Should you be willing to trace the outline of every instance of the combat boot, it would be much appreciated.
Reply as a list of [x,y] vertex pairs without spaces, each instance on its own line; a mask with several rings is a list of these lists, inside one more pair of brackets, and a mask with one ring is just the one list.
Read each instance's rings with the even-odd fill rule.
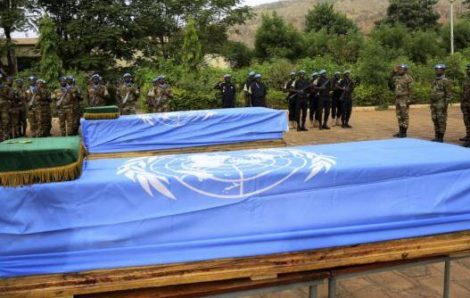
[[468,135],[464,137],[459,139],[459,141],[466,142],[470,141],[470,137]]
[[470,140],[467,140],[463,145],[463,147],[465,147],[470,148]]
[[438,142],[439,140],[439,133],[437,132],[435,132],[435,138],[430,141],[434,142]]
[[404,138],[407,138],[407,129],[408,128],[404,127],[402,129],[402,136],[400,137]]
[[401,132],[401,128],[399,128],[399,130],[395,135],[394,133],[393,137],[398,138],[400,138]]
[[438,134],[438,138],[437,142],[443,143],[444,141],[444,133],[440,133]]

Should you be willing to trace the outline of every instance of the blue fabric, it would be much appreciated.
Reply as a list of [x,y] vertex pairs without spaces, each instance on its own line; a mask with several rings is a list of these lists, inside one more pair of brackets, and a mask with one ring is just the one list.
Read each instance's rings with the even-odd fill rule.
[[470,150],[458,146],[408,139],[327,145],[143,158],[87,161],[81,177],[75,181],[28,186],[19,188],[0,188],[0,277],[77,271],[248,256],[298,251],[452,232],[470,229]]
[[232,109],[222,109],[164,113],[123,116],[115,120],[81,120],[82,135],[85,146],[90,153],[111,153],[137,151],[149,151],[200,146],[216,145],[264,140],[281,139],[288,128],[287,117],[285,111],[262,108],[236,108]]

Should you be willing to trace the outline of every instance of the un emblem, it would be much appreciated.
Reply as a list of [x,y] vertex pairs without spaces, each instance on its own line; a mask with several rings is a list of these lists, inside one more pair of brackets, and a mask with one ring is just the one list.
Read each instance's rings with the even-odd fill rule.
[[186,125],[191,122],[204,121],[215,116],[217,112],[208,110],[202,110],[198,111],[172,112],[163,113],[145,114],[140,114],[136,116],[146,124],[150,126],[161,125],[172,127],[180,127]]
[[124,175],[134,182],[139,183],[145,192],[151,196],[156,192],[170,199],[177,199],[167,186],[171,183],[176,183],[189,190],[208,197],[219,199],[241,199],[260,194],[270,190],[287,181],[304,169],[308,169],[308,175],[302,179],[305,183],[323,171],[328,172],[336,163],[335,158],[298,149],[285,149],[262,149],[229,153],[222,152],[188,155],[175,155],[137,158],[126,161],[117,171],[117,175]]

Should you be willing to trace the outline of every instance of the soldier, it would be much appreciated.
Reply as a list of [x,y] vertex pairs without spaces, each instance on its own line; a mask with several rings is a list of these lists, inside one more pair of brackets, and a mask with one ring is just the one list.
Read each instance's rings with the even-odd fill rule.
[[94,74],[91,78],[91,83],[88,88],[88,106],[93,107],[105,106],[107,100],[109,96],[108,90],[106,86],[102,84],[102,79],[99,74]]
[[25,95],[24,91],[22,87],[23,82],[20,78],[16,82],[16,89],[13,89],[13,99],[11,103],[10,115],[11,119],[10,124],[11,122],[11,132],[13,138],[17,138],[24,135],[23,131],[27,130],[26,129],[25,118]]
[[316,124],[318,120],[319,122],[318,115],[318,91],[316,88],[316,86],[319,76],[317,72],[313,72],[312,74],[312,78],[311,83],[312,86],[309,93],[309,118],[311,125],[312,128],[316,127]]
[[443,64],[437,64],[435,67],[436,74],[436,78],[434,80],[431,93],[431,111],[433,123],[434,123],[435,137],[432,141],[437,142],[443,142],[446,129],[447,119],[447,112],[448,104],[452,97],[452,83],[445,75],[446,66]]
[[341,81],[341,73],[336,71],[332,80],[332,109],[331,107],[332,113],[331,111],[332,119],[332,126],[338,126],[342,118],[341,116],[342,108],[342,104],[340,100],[341,94],[342,96],[343,91],[340,85]]
[[253,71],[251,71],[248,76],[247,80],[246,80],[243,88],[244,92],[245,104],[246,107],[250,107],[253,106],[252,99],[252,95],[251,95],[249,90],[253,82],[254,82],[256,73]]
[[396,103],[396,116],[398,121],[399,131],[393,136],[399,138],[406,138],[409,125],[409,108],[411,101],[411,97],[413,78],[407,73],[408,69],[408,65],[402,64],[395,68],[393,77],[391,81],[391,88],[395,95]]
[[468,63],[466,73],[467,71],[467,77],[464,82],[463,85],[463,92],[461,100],[461,109],[463,114],[464,122],[466,129],[466,137],[460,140],[464,142],[464,147],[469,147],[470,149],[470,63],[469,65]]
[[217,83],[215,87],[214,88],[219,90],[221,91],[222,99],[222,104],[223,108],[235,108],[236,96],[236,89],[235,85],[231,82],[231,75],[229,74],[225,74],[224,77],[224,81],[222,82]]
[[295,113],[296,107],[296,93],[294,89],[296,74],[296,73],[291,71],[289,80],[285,83],[283,90],[284,92],[288,93],[287,98],[289,115],[289,119],[292,128],[296,128],[296,117]]
[[[331,84],[330,80],[326,77],[327,74],[325,70],[321,70],[319,73],[320,76],[317,82],[316,87],[318,91],[319,95],[318,108],[317,107],[318,114],[319,128],[320,130],[325,129],[331,129],[327,126],[331,107],[330,91],[331,89]],[[322,121],[322,115],[323,117],[323,124]]]
[[41,79],[37,81],[37,94],[39,106],[38,109],[39,115],[39,119],[38,136],[42,137],[46,137],[50,136],[52,125],[52,113],[50,103],[51,105],[51,95],[47,88],[47,82]]
[[158,112],[157,107],[157,103],[156,99],[158,92],[159,80],[160,82],[161,76],[157,76],[156,78],[152,80],[153,85],[150,89],[147,94],[147,100],[148,112],[150,113],[154,113]]
[[10,138],[11,131],[10,120],[10,109],[11,101],[13,96],[13,92],[11,88],[7,83],[7,79],[3,74],[0,78],[0,142],[6,140]]
[[295,82],[294,87],[296,94],[295,99],[296,97],[296,108],[295,112],[297,125],[297,131],[308,131],[305,126],[307,116],[308,102],[308,92],[310,91],[311,85],[305,78],[305,71],[301,69],[298,73],[298,78]]
[[55,90],[52,95],[52,99],[57,109],[59,120],[61,135],[64,136],[68,136],[72,135],[75,127],[75,120],[73,112],[74,97],[73,90],[73,86],[68,85],[65,77],[59,78],[60,88]]
[[352,95],[355,86],[354,82],[350,77],[350,71],[346,70],[343,74],[343,78],[340,82],[339,86],[341,89],[342,93],[339,99],[341,106],[341,118],[342,128],[353,128],[349,123],[352,111]]
[[162,75],[158,77],[157,77],[156,81],[155,98],[155,108],[156,112],[162,113],[167,112],[170,110],[170,99],[174,97],[171,91],[171,87],[169,83],[166,81],[166,77]]
[[82,96],[81,91],[77,85],[76,87],[76,81],[74,77],[70,75],[69,74],[66,78],[67,83],[67,87],[71,90],[69,91],[72,96],[72,109],[73,119],[72,135],[78,135],[79,128],[80,126],[81,110],[81,106],[80,102],[83,100]]
[[266,100],[267,92],[268,90],[266,86],[261,80],[262,77],[261,74],[257,74],[254,76],[254,80],[249,89],[249,92],[251,96],[252,102],[252,106],[255,107],[266,107]]
[[139,90],[134,84],[132,75],[128,73],[123,75],[123,82],[118,88],[116,96],[119,107],[122,115],[127,115],[136,114],[136,104],[138,100],[139,94]]
[[32,137],[39,137],[40,114],[37,84],[37,79],[34,75],[28,78],[29,86],[26,92],[27,113],[27,117],[30,127],[30,132]]

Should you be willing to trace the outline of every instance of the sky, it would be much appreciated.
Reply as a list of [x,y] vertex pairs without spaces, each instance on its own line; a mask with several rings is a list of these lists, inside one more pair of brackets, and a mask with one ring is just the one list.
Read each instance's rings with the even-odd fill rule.
[[[281,0],[244,0],[243,3],[244,4],[250,6],[254,6],[262,4],[280,1]],[[23,32],[15,32],[13,35],[14,38],[33,37],[36,37],[37,35],[35,32],[31,31],[25,33]],[[0,30],[0,36],[2,32]]]

